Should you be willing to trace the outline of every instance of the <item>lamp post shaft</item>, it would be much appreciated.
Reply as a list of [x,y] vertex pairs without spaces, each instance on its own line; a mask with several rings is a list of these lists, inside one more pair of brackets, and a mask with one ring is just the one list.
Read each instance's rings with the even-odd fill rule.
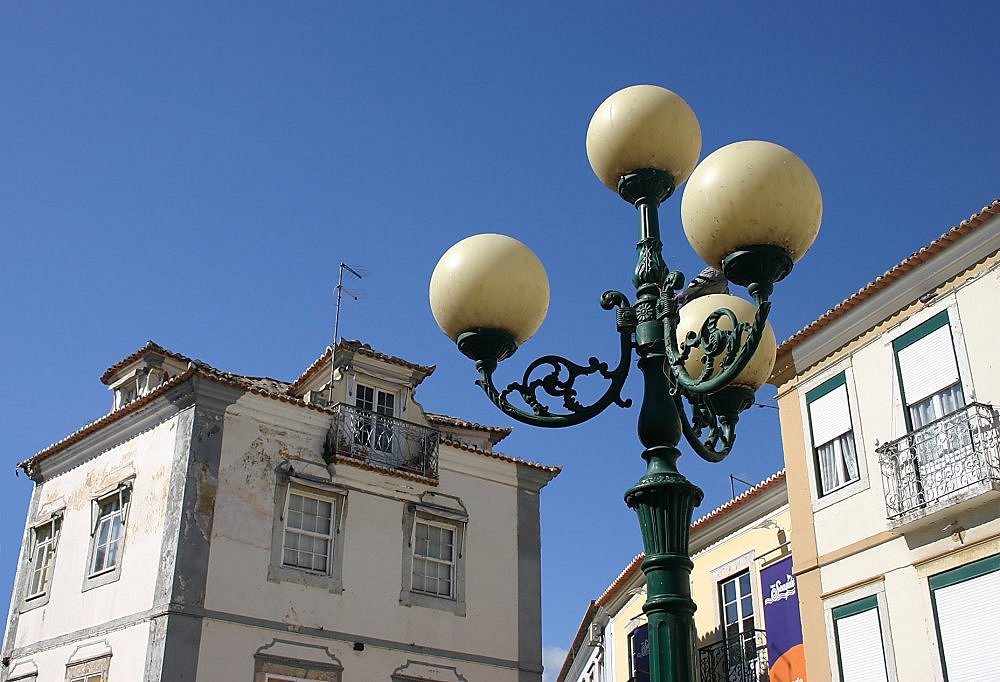
[[645,553],[642,569],[646,577],[647,598],[643,609],[647,616],[650,651],[650,679],[654,682],[694,682],[693,644],[695,604],[691,598],[690,579],[692,564],[688,554],[689,531],[693,510],[702,500],[703,492],[677,471],[676,462],[681,453],[677,446],[681,437],[681,422],[663,370],[664,355],[650,352],[639,360],[638,366],[644,377],[644,396],[638,424],[639,438],[646,447],[642,455],[647,463],[647,471],[635,486],[626,492],[625,501],[638,515]]

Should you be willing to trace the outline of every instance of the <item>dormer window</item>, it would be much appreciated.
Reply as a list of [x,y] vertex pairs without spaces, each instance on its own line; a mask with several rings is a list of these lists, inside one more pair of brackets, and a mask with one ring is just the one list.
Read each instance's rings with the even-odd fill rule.
[[369,386],[358,384],[356,388],[356,407],[368,413],[373,413],[378,416],[367,414],[359,414],[359,423],[355,435],[356,442],[361,445],[372,447],[382,452],[393,452],[394,431],[392,419],[395,415],[395,395],[391,393]]

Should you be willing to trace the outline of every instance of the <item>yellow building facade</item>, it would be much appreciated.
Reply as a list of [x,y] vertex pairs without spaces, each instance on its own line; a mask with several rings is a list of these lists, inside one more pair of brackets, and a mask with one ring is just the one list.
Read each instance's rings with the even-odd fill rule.
[[[768,664],[765,604],[772,592],[761,576],[791,557],[791,519],[788,507],[785,473],[780,472],[696,521],[691,528],[691,552],[694,565],[691,578],[693,599],[697,605],[695,653],[696,673],[700,682],[721,682],[733,679],[767,679]],[[643,555],[636,556],[600,597],[590,603],[557,680],[569,682],[641,682],[648,679],[648,668],[644,669],[645,619],[641,608],[646,599],[645,578],[641,570]]]

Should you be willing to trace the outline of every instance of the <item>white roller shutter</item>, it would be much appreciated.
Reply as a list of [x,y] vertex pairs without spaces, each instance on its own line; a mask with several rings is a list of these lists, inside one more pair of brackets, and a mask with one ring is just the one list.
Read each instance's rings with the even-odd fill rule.
[[887,676],[878,611],[877,607],[856,614],[836,619],[836,626],[841,673],[843,682],[887,682]]
[[934,590],[939,638],[947,673],[947,682],[979,682],[998,678],[1000,667],[1000,645],[997,638],[1000,631],[1000,569],[984,575]]
[[846,385],[841,385],[808,404],[812,430],[814,447],[818,447],[851,430],[851,422]]
[[898,351],[899,368],[907,404],[911,405],[956,383],[960,379],[949,325],[945,324],[922,338]]

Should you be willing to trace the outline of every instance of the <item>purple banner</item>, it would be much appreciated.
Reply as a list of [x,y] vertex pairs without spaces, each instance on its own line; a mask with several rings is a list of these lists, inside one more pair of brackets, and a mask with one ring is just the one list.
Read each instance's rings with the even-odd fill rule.
[[764,595],[764,616],[766,631],[770,682],[806,682],[806,675],[802,633],[796,580],[792,572],[792,558],[788,557],[761,570],[760,577]]

